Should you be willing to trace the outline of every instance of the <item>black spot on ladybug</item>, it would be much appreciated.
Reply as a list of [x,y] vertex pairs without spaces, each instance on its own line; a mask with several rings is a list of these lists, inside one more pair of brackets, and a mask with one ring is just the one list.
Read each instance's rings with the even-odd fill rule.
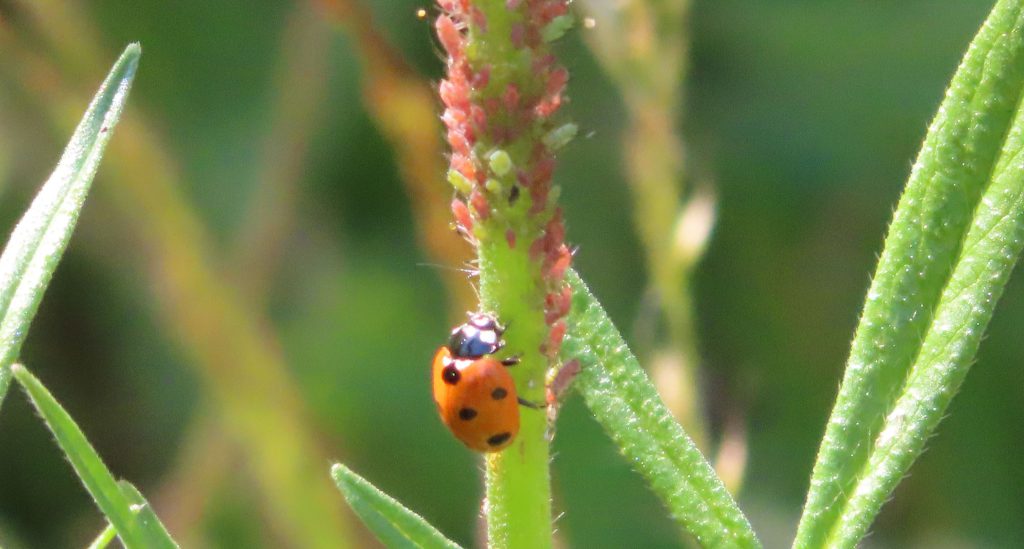
[[459,415],[460,419],[467,421],[475,418],[478,414],[476,410],[472,408],[464,407],[459,410]]
[[449,365],[443,369],[442,374],[442,378],[445,383],[450,385],[454,385],[458,383],[461,379],[461,375],[458,369],[453,365]]
[[487,443],[491,446],[498,446],[502,444],[512,437],[510,432],[503,432],[492,436],[487,439]]
[[496,400],[500,400],[505,398],[508,393],[506,389],[499,387],[493,390],[491,394],[492,399]]

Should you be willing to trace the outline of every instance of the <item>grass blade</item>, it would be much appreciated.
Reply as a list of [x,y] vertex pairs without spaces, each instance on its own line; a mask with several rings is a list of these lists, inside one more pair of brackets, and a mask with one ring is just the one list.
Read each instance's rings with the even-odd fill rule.
[[999,1],[967,51],[932,124],[893,219],[852,347],[844,379],[820,448],[795,547],[852,547],[865,534],[882,504],[919,454],[965,376],[1021,246],[1021,189],[1019,108],[1024,88],[1024,10],[1019,0]]
[[75,422],[38,379],[18,363],[11,367],[14,376],[25,391],[53,434],[77,474],[101,510],[116,530],[124,545],[130,549],[139,548],[176,548],[177,544],[172,541],[162,526],[156,528],[151,522],[159,522],[146,506],[140,507],[141,496],[135,497],[137,493],[126,493],[119,485]]
[[347,501],[369,529],[389,548],[438,548],[451,549],[459,547],[421,517],[403,506],[397,501],[378,489],[340,463],[332,466],[331,475]]
[[562,348],[563,360],[578,359],[582,367],[574,383],[591,411],[638,472],[645,478],[676,520],[706,547],[759,547],[760,543],[747,520],[701,453],[668,411],[651,382],[598,302],[577,274],[571,270],[566,275],[573,289],[573,299],[568,328]]
[[136,43],[126,48],[100,87],[75,131],[54,171],[39,192],[11,235],[0,259],[0,400],[5,395],[10,373],[6,371],[16,359],[46,287],[69,240],[105,148],[124,106],[136,71],[141,50]]

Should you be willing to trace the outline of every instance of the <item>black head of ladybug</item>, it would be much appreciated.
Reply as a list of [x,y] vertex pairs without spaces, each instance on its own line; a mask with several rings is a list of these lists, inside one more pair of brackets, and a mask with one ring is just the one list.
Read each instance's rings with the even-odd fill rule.
[[500,338],[504,330],[493,316],[483,313],[476,313],[471,315],[468,321],[454,329],[448,343],[448,347],[453,357],[458,358],[474,359],[497,352],[504,346],[504,341]]

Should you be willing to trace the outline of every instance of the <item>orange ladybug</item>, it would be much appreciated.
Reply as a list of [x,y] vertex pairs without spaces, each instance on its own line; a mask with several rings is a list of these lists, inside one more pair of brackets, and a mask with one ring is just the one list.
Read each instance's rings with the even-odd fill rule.
[[506,367],[519,363],[516,357],[500,360],[492,356],[505,345],[501,337],[504,331],[493,316],[477,312],[468,321],[454,329],[447,345],[439,348],[434,357],[432,369],[433,396],[442,421],[462,443],[471,449],[481,452],[497,452],[511,444],[519,430],[520,421],[518,406],[521,402],[517,395],[514,381]]

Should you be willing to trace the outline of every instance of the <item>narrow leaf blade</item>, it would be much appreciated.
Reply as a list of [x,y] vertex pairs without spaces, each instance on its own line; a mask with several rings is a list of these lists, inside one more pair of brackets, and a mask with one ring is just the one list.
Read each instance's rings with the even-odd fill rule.
[[[129,482],[122,480],[117,482],[122,492],[131,504],[131,511],[141,524],[147,539],[147,547],[163,547],[168,548],[177,546],[166,529],[156,516],[148,502],[137,489]],[[88,547],[88,549],[105,549],[117,535],[117,529],[110,523],[106,526]]]
[[152,543],[155,538],[150,537],[150,529],[143,525],[132,508],[136,501],[126,495],[75,422],[39,380],[18,363],[11,368],[14,375],[53,434],[57,442],[86,488],[108,520],[115,528],[124,545],[130,549],[156,547],[178,547],[168,538],[166,543]]
[[[966,53],[931,126],[896,211],[854,340],[841,388],[822,441],[794,547],[853,546],[866,531],[884,501],[921,450],[967,370],[1005,280],[1007,259],[1011,266],[1019,250],[1014,235],[1017,211],[992,193],[995,186],[988,183],[1010,165],[1013,152],[1003,148],[1024,90],[1024,8],[1019,0],[1002,0],[996,5]],[[984,239],[996,239],[980,248],[971,239],[981,226],[986,227]],[[997,209],[1010,225],[1000,225],[987,217]],[[999,249],[995,255],[982,250],[990,245]],[[949,330],[964,332],[949,338]],[[1020,192],[1005,187],[998,192]]]
[[332,466],[331,475],[346,500],[368,528],[389,548],[425,548],[453,549],[459,547],[421,517],[403,506],[397,501],[378,489],[343,465],[339,463]]
[[561,353],[564,361],[576,359],[582,364],[574,386],[580,392],[591,411],[636,470],[644,477],[678,522],[706,547],[760,547],[760,543],[747,520],[701,453],[668,411],[650,380],[603,309],[577,274],[571,269],[566,276],[573,290],[573,301]]
[[944,290],[933,320],[908,378],[874,443],[873,450],[850,495],[838,504],[841,512],[827,539],[828,546],[852,547],[865,535],[882,506],[924,448],[926,442],[937,426],[971,366],[985,330],[1024,245],[1024,166],[1020,162],[1024,149],[1024,109],[1019,109],[1017,120],[1006,143],[991,182],[986,189],[965,240],[962,253]]
[[137,488],[128,481],[121,480],[117,482],[122,493],[131,504],[131,508],[146,540],[146,548],[169,549],[179,547],[166,528],[157,516],[149,503]]
[[39,192],[11,235],[0,259],[0,400],[4,395],[9,368],[17,356],[46,287],[67,245],[107,143],[124,107],[136,71],[141,50],[136,43],[126,48],[99,89],[74,133],[54,171]]

